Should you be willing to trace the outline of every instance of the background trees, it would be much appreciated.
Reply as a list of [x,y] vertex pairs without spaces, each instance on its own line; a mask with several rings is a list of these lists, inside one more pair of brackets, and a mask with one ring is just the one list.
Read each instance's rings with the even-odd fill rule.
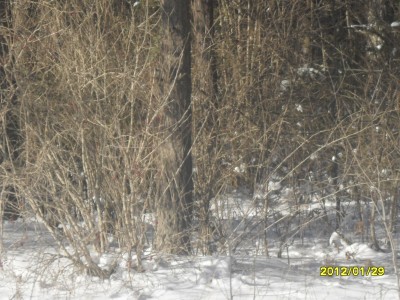
[[[3,194],[12,187],[21,201],[19,205],[26,216],[32,212],[42,218],[48,229],[60,243],[66,240],[89,259],[87,248],[92,245],[101,252],[116,244],[138,254],[137,264],[140,269],[140,253],[154,242],[158,250],[173,253],[201,249],[204,254],[224,250],[236,234],[222,219],[223,195],[235,191],[251,197],[257,210],[257,221],[242,230],[263,243],[263,252],[268,254],[268,241],[278,240],[283,250],[289,239],[302,238],[312,226],[324,225],[324,236],[334,229],[353,230],[349,224],[361,224],[361,235],[377,248],[383,247],[383,238],[396,230],[399,186],[398,162],[399,158],[399,69],[399,31],[395,21],[399,21],[399,4],[395,1],[224,1],[163,1],[143,1],[138,5],[130,2],[102,1],[86,1],[50,2],[12,1],[6,10],[2,1],[1,48],[1,181]],[[376,232],[376,222],[387,224],[388,232]],[[107,274],[107,270],[96,269],[93,265],[97,273]]]

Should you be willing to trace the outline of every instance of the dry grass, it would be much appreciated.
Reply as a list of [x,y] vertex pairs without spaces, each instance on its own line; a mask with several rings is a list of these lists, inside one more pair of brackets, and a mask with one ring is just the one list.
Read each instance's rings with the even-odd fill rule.
[[[280,191],[270,190],[269,183],[274,180],[294,191],[287,199],[294,214],[310,213],[302,206],[318,196],[326,218],[326,201],[349,199],[360,202],[360,222],[364,199],[395,203],[400,176],[393,166],[398,165],[399,75],[394,67],[399,58],[386,52],[359,50],[371,42],[372,36],[350,29],[350,25],[366,20],[370,8],[361,4],[333,7],[330,2],[294,1],[289,5],[275,1],[233,3],[220,0],[214,10],[214,20],[207,26],[194,26],[193,63],[193,142],[195,198],[193,231],[201,241],[198,245],[204,254],[217,250],[209,247],[215,239],[210,207],[225,192],[245,187],[252,193],[263,188],[258,238],[263,240],[266,254],[268,249],[267,234],[273,221],[274,195]],[[157,229],[143,220],[145,213],[155,213],[159,194],[155,184],[161,177],[157,153],[166,137],[161,118],[169,97],[160,94],[158,82],[161,41],[158,1],[146,1],[134,7],[127,1],[71,1],[66,2],[42,1],[14,1],[11,9],[12,21],[1,29],[9,50],[1,58],[7,84],[1,95],[0,122],[2,131],[0,176],[2,196],[10,185],[18,191],[20,200],[42,220],[71,260],[101,277],[108,276],[110,270],[101,270],[90,258],[90,246],[102,253],[114,246],[136,252],[140,269],[140,254],[153,243],[147,237]],[[304,218],[303,225],[281,219],[275,221],[287,229],[282,245],[287,244],[293,226],[306,230],[315,219]],[[397,218],[395,205],[388,205],[391,222],[387,230],[392,231]],[[65,239],[73,248],[73,252],[64,247]],[[399,35],[383,32],[397,41]],[[230,232],[220,232],[219,236],[230,237]],[[8,132],[12,126],[18,133]],[[345,214],[342,207],[337,216]]]

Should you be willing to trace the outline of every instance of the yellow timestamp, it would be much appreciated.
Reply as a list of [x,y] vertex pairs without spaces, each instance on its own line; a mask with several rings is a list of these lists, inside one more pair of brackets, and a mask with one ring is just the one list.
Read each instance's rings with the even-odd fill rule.
[[381,266],[380,267],[372,266],[365,267],[363,266],[321,266],[320,269],[320,276],[325,276],[329,277],[338,276],[383,276],[385,273],[385,268]]

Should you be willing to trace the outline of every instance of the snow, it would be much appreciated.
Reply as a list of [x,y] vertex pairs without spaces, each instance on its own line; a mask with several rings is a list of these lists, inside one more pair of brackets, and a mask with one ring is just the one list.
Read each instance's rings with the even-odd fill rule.
[[[314,256],[305,255],[304,251],[293,251],[292,263],[290,267],[285,261],[276,258],[256,257],[249,258],[244,257],[234,258],[228,256],[212,257],[170,258],[158,264],[154,260],[145,260],[146,272],[142,273],[137,273],[120,268],[109,280],[102,280],[82,275],[75,276],[55,270],[40,274],[34,272],[37,261],[33,263],[32,256],[25,251],[11,254],[16,256],[12,263],[0,273],[0,299],[9,299],[17,295],[32,299],[167,299],[245,299],[335,299],[343,297],[347,299],[392,299],[396,295],[394,277],[387,275],[380,277],[363,276],[355,277],[319,277],[320,266],[324,264],[323,258],[327,256],[322,253],[323,249],[316,247],[308,249]],[[369,248],[361,248],[360,252],[365,251],[367,255],[371,255]],[[338,257],[336,263],[341,264]]]
[[349,246],[347,242],[336,232],[333,232],[329,240],[329,244],[334,246],[338,248],[341,247],[347,247]]
[[308,75],[310,78],[314,79],[321,78],[325,78],[325,75],[320,71],[314,68],[306,66],[305,66],[297,69],[297,74],[300,76],[304,76]]
[[[4,222],[3,243],[3,251],[0,257],[0,299],[101,299],[208,299],[359,299],[396,299],[398,290],[392,262],[391,253],[377,252],[363,242],[346,242],[349,232],[333,232],[321,234],[322,227],[317,225],[311,235],[306,235],[303,242],[298,239],[286,244],[281,258],[276,258],[280,243],[271,236],[268,245],[269,257],[260,249],[264,248],[262,239],[248,238],[246,246],[231,255],[221,252],[211,256],[181,256],[163,255],[146,248],[142,259],[144,272],[138,272],[136,266],[136,253],[129,257],[128,252],[115,246],[104,253],[98,254],[93,247],[91,254],[94,262],[103,268],[107,268],[117,260],[117,267],[108,280],[84,274],[67,259],[61,256],[62,252],[41,223],[32,218],[30,219]],[[253,198],[246,198],[244,193],[223,194],[219,200],[213,199],[212,211],[221,222],[229,219],[232,225],[232,242],[243,236],[244,228],[256,224],[258,211]],[[386,273],[382,276],[320,276],[321,266],[363,267],[368,266],[383,266]],[[292,207],[286,207],[293,190],[281,186],[280,177],[267,180],[265,189],[276,192],[281,191],[277,202],[276,211],[290,214]],[[304,204],[304,209],[310,211],[321,207],[316,198],[315,203]],[[155,216],[150,212],[142,217],[148,223],[153,223]],[[352,220],[350,212],[343,225]],[[263,193],[261,185],[259,193]]]
[[281,189],[281,186],[280,181],[274,181],[272,180],[268,182],[268,189],[271,191],[275,191]]
[[234,168],[234,172],[241,174],[241,173],[245,173],[246,169],[247,169],[246,164],[242,163],[241,162],[240,166]]
[[296,110],[300,112],[303,112],[303,109],[301,104],[295,104]]
[[400,21],[394,21],[396,22],[392,22],[391,25],[392,28],[400,27]]
[[353,24],[349,26],[351,27],[349,28],[353,28],[360,29],[358,28],[363,29],[369,29],[373,26],[366,24],[356,24],[358,25]]
[[286,80],[283,80],[281,81],[280,90],[283,92],[288,90],[291,85],[291,84],[290,80],[284,79]]

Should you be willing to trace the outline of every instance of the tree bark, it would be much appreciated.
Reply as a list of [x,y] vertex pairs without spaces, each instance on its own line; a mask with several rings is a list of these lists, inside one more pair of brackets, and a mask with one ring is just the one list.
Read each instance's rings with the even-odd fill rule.
[[161,54],[160,98],[162,102],[162,113],[159,119],[163,142],[160,148],[159,155],[160,178],[158,184],[159,197],[156,205],[157,209],[157,229],[155,245],[158,250],[166,253],[177,254],[187,254],[191,251],[190,240],[190,226],[192,217],[193,187],[192,175],[191,138],[191,121],[192,117],[191,106],[191,74],[190,1],[174,0],[161,0],[163,35]]
[[[213,132],[215,119],[215,108],[217,105],[215,98],[217,91],[217,82],[216,59],[213,40],[214,36],[214,6],[215,4],[213,0],[193,0],[192,8],[193,14],[193,61],[195,72],[193,75],[193,86],[196,99],[199,107],[203,107],[207,109],[207,115],[205,119],[201,118],[195,123],[194,128],[201,127],[206,124],[205,128]],[[212,182],[206,181],[208,191],[199,189],[195,190],[198,196],[200,201],[199,213],[199,235],[201,246],[201,250],[204,255],[209,255],[213,253],[212,241],[213,243],[212,230],[210,224],[210,201],[212,197]],[[197,155],[204,157],[208,157],[215,147],[215,134],[211,132],[211,145],[196,145]],[[209,166],[201,165],[206,176],[211,180],[215,178],[214,173]],[[197,163],[195,167],[199,167]]]
[[[10,71],[12,69],[10,56],[9,45],[10,41],[7,36],[11,30],[7,30],[11,27],[11,5],[9,1],[0,1],[0,25],[3,29],[0,35],[0,133],[0,164],[4,163],[3,170],[10,174],[14,172],[14,168],[21,152],[21,148],[22,142],[19,118],[18,100],[15,94],[15,81]],[[4,219],[15,219],[20,216],[18,199],[17,194],[17,188],[14,186],[5,182],[8,181],[3,179],[0,190],[4,191],[4,203],[0,203],[4,211],[2,212]]]

